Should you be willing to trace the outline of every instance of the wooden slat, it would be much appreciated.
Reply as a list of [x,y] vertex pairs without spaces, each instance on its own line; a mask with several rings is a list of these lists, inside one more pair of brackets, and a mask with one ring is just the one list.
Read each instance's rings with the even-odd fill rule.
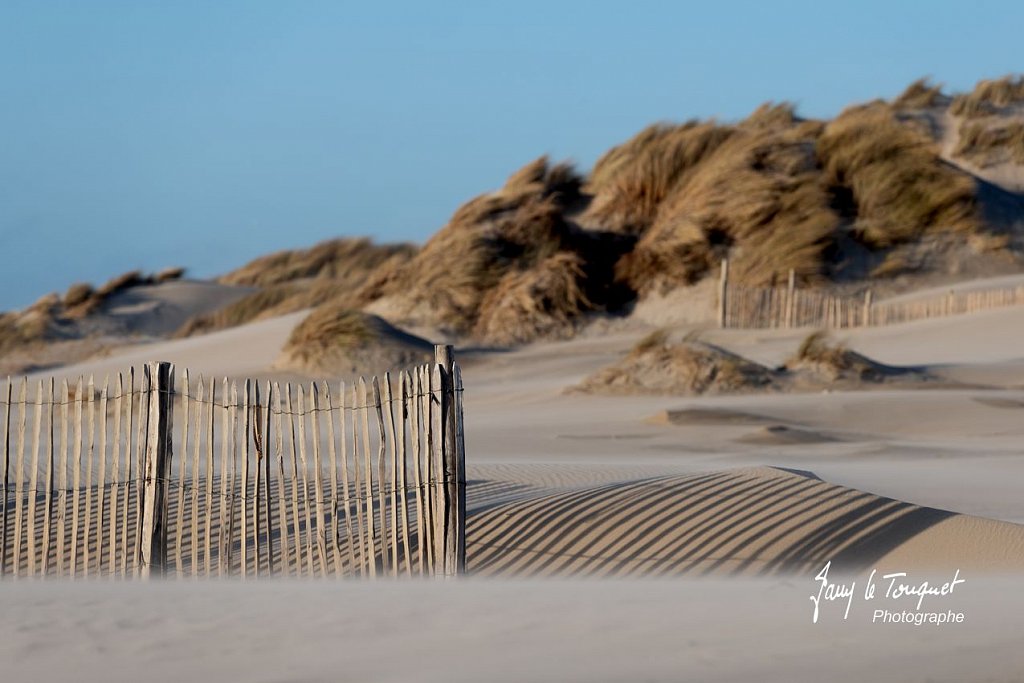
[[94,377],[90,375],[86,391],[87,409],[88,449],[86,453],[84,491],[83,543],[83,574],[88,578],[90,571],[92,524],[92,493],[94,464],[96,457],[95,410],[95,390]]
[[424,499],[420,429],[420,420],[419,397],[420,389],[419,374],[418,369],[412,374],[405,372],[406,384],[410,390],[409,403],[410,425],[410,435],[412,443],[412,467],[415,489],[417,549],[417,573],[422,576],[425,572],[425,548]]
[[317,385],[314,381],[310,386],[312,439],[314,497],[316,517],[316,526],[315,539],[320,572],[321,576],[326,576],[328,564],[326,541],[327,528],[326,528],[322,468],[320,446],[321,435],[319,418],[320,408],[319,390]]
[[132,436],[134,424],[135,390],[135,368],[128,370],[128,399],[125,404],[125,467],[121,489],[124,494],[124,508],[121,513],[121,578],[127,577],[130,558],[132,551],[131,542],[128,535],[128,515],[131,508],[132,462]]
[[403,548],[405,548],[405,568],[407,577],[412,575],[412,548],[410,544],[410,520],[408,504],[408,493],[407,478],[408,458],[406,434],[406,424],[408,420],[408,409],[407,400],[408,388],[407,373],[401,372],[399,376],[398,430],[397,435],[398,467],[398,479],[397,484],[401,492],[400,497]]
[[241,576],[244,580],[247,576],[248,564],[249,525],[248,520],[248,509],[251,505],[251,494],[249,488],[249,464],[252,456],[251,449],[251,440],[249,436],[251,432],[251,381],[246,378],[243,389],[243,431],[244,447],[242,451],[241,482],[241,523],[240,564]]
[[84,380],[80,377],[77,382],[74,403],[74,429],[72,467],[72,522],[70,543],[71,543],[69,566],[70,577],[74,578],[76,574],[79,554],[79,545],[78,536],[80,521],[82,449],[83,435],[83,427]]
[[23,539],[23,525],[25,486],[24,468],[25,430],[28,409],[27,402],[27,378],[22,378],[18,396],[19,411],[17,444],[14,456],[15,478],[15,517],[12,568],[13,575],[17,577],[21,575],[20,565],[22,556],[21,547]]
[[110,574],[114,575],[118,566],[118,535],[119,489],[121,485],[121,430],[123,398],[123,373],[118,373],[115,387],[112,456],[112,466],[110,500],[110,539],[108,565]]
[[[338,521],[340,506],[338,483],[338,469],[335,423],[335,409],[329,381],[325,385],[325,397],[327,404],[327,411],[326,415],[331,494],[331,536],[330,545],[332,550],[333,572],[336,578],[340,578],[343,573],[341,554],[339,544],[339,525]],[[345,388],[342,384],[342,397]]]
[[291,571],[291,555],[289,539],[288,503],[286,497],[286,478],[281,408],[281,392],[279,383],[275,382],[273,394],[274,429],[276,440],[276,453],[278,468],[278,494],[281,543],[281,574],[287,577]]
[[[197,399],[194,412],[194,421],[193,425],[194,439],[191,469],[191,484],[189,488],[191,508],[190,541],[190,572],[193,579],[198,578],[200,558],[199,507],[201,477],[200,464],[201,438],[203,428],[202,415],[204,407],[204,377],[200,375],[197,388]],[[191,402],[192,398],[187,393],[182,397],[184,402]],[[188,454],[183,450],[183,459]]]
[[39,494],[39,453],[44,395],[43,384],[40,379],[37,385],[32,436],[29,493],[27,500],[28,508],[27,513],[27,574],[32,577],[36,572],[37,559],[36,526],[36,511]]
[[182,545],[185,535],[183,530],[184,518],[186,475],[186,465],[188,458],[191,392],[189,373],[187,367],[182,373],[182,392],[179,403],[182,415],[181,426],[181,440],[178,473],[177,481],[166,489],[169,496],[172,490],[176,491],[177,509],[175,518],[174,547],[175,569],[178,577],[184,577],[184,563]]
[[358,404],[361,417],[362,436],[363,440],[364,468],[363,472],[367,533],[367,555],[365,559],[370,577],[376,577],[376,532],[374,519],[372,483],[372,472],[369,427],[368,394],[365,379],[360,377],[358,381]]
[[0,577],[5,576],[8,570],[7,552],[8,548],[8,514],[11,483],[10,476],[10,431],[11,413],[13,409],[12,401],[13,387],[11,379],[8,375],[4,395],[6,399],[4,425],[2,445],[3,450],[2,467],[2,519],[0,529]]
[[96,571],[98,575],[102,575],[105,552],[106,520],[106,497],[107,425],[107,414],[109,387],[109,377],[105,377],[100,396],[99,407],[99,455],[97,480],[98,484],[97,515]]
[[150,393],[152,379],[149,372],[144,368],[141,379],[136,410],[135,441],[134,448],[134,479],[133,484],[136,498],[135,511],[135,538],[132,562],[132,574],[139,575],[141,568],[143,534],[142,528],[145,480],[146,474],[146,456],[149,428],[151,394]]
[[298,424],[298,443],[301,466],[302,495],[300,501],[305,525],[306,569],[308,575],[313,576],[315,572],[314,565],[315,551],[312,524],[312,512],[309,497],[308,461],[306,450],[306,432],[305,425],[306,419],[304,388],[300,383],[297,387],[297,414],[292,417]]
[[386,456],[387,440],[383,416],[380,385],[378,378],[374,376],[371,382],[373,407],[377,425],[378,441],[377,466],[377,491],[381,548],[381,559],[383,571],[386,573],[390,571],[389,547],[390,543],[388,529],[386,495]]
[[126,577],[128,573],[131,551],[128,524],[131,500],[130,495],[133,472],[132,466],[133,456],[133,443],[132,438],[134,423],[134,410],[135,394],[134,367],[129,370],[127,401],[125,407],[126,412],[125,429],[125,448],[124,452],[125,464],[122,488],[124,498],[122,516],[122,535],[121,539],[122,549],[120,571],[122,577]]
[[363,468],[360,463],[359,455],[361,451],[359,435],[360,431],[360,402],[358,384],[352,384],[352,442],[353,464],[353,494],[355,503],[359,554],[360,561],[359,568],[360,576],[368,576],[370,569],[370,562],[367,550],[369,546],[368,533],[364,534],[364,503],[360,501],[363,496],[362,475]]
[[429,406],[430,402],[428,366],[421,366],[417,368],[418,380],[417,400],[419,409],[418,421],[421,432],[420,457],[424,488],[423,529],[423,539],[420,546],[426,553],[425,566],[425,575],[433,575],[435,558],[434,549],[434,502],[436,497],[435,486],[432,464],[431,427]]
[[228,527],[230,514],[229,465],[229,449],[231,445],[230,429],[231,423],[231,410],[229,406],[231,399],[228,381],[225,376],[222,385],[222,392],[224,404],[222,411],[221,450],[221,464],[220,468],[221,490],[219,511],[218,540],[218,576],[227,576],[230,572],[228,552],[230,540]]
[[350,480],[348,472],[348,438],[346,426],[348,421],[345,396],[346,392],[346,384],[341,381],[339,393],[339,416],[341,447],[341,469],[345,523],[347,536],[347,545],[349,560],[349,571],[353,573],[357,572],[356,553],[356,537],[353,531],[353,526],[351,516],[351,499]]
[[[230,394],[228,414],[228,422],[230,449],[229,448],[230,461],[228,479],[228,512],[227,527],[225,535],[226,543],[225,553],[226,573],[230,575],[234,568],[234,547],[236,510],[243,501],[239,501],[238,484],[239,469],[238,464],[239,454],[238,431],[240,422],[238,415],[240,405],[239,400],[237,382],[232,381],[230,387]],[[240,544],[244,545],[245,539],[242,535]]]
[[212,534],[213,528],[215,489],[214,450],[215,444],[216,381],[212,376],[208,381],[208,389],[206,427],[205,469],[206,473],[205,494],[204,547],[204,570],[206,578],[212,576],[213,568],[212,560],[213,540]]
[[455,434],[455,443],[457,467],[456,471],[458,491],[457,506],[456,544],[457,574],[466,574],[466,542],[465,538],[466,520],[466,465],[464,424],[463,387],[461,368],[456,362],[453,366],[453,379],[454,413],[456,429]]
[[[261,453],[264,465],[265,513],[267,561],[267,568],[270,576],[274,576],[276,566],[273,548],[274,530],[274,523],[272,497],[272,459],[270,449],[272,434],[272,423],[271,408],[273,393],[271,381],[267,381],[265,385],[264,414],[264,430],[262,436],[262,449]],[[280,489],[278,489],[278,501],[281,502]]]
[[[50,563],[49,559],[53,535],[52,530],[54,499],[55,440],[56,434],[55,424],[56,418],[56,402],[58,398],[55,394],[55,380],[51,377],[49,382],[48,397],[47,403],[49,408],[47,450],[45,481],[44,517],[43,530],[42,560],[41,574],[45,576],[49,574]],[[2,555],[0,555],[0,563],[2,563]]]
[[258,381],[254,381],[252,386],[253,400],[250,407],[251,425],[247,433],[247,451],[251,444],[255,451],[252,465],[254,465],[251,513],[252,517],[253,557],[253,573],[257,578],[260,574],[261,552],[260,542],[261,510],[262,498],[261,494],[262,422],[261,404]]
[[301,519],[298,487],[299,477],[297,458],[298,446],[297,442],[296,419],[292,394],[292,387],[289,382],[286,386],[286,407],[290,428],[290,451],[292,471],[291,501],[292,513],[292,535],[294,548],[295,566],[295,572],[297,576],[302,576],[304,558],[302,544],[302,536],[300,526]]
[[399,551],[400,539],[398,529],[397,468],[398,470],[398,455],[396,443],[396,431],[393,408],[393,396],[390,373],[386,372],[384,376],[382,402],[384,410],[383,422],[387,433],[388,451],[389,462],[387,483],[390,491],[390,499],[388,508],[390,520],[391,568],[391,576],[397,576],[399,569]]
[[442,370],[440,365],[434,364],[430,372],[430,408],[431,414],[429,423],[431,432],[432,467],[435,474],[435,517],[434,522],[435,546],[434,550],[435,560],[435,574],[446,575],[448,571],[446,564],[448,557],[446,550],[448,533],[450,531],[447,526],[449,502],[447,498],[442,435],[445,429],[444,417],[441,404],[443,399]]

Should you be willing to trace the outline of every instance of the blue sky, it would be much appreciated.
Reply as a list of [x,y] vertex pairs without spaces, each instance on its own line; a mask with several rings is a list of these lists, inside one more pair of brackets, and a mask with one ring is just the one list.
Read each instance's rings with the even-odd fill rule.
[[466,199],[501,184],[510,172],[544,152],[589,167],[600,153],[653,121],[701,117],[740,118],[765,100],[792,100],[806,116],[832,116],[848,103],[894,95],[917,76],[930,75],[955,90],[969,89],[977,79],[1024,70],[1020,42],[1024,2],[669,2],[663,3],[443,2],[428,3],[108,1],[0,0],[0,251],[3,263],[0,309],[19,307],[75,281],[100,281],[129,269],[185,265],[197,276],[215,275],[271,250],[307,245],[337,235],[370,235],[380,240],[425,240]]

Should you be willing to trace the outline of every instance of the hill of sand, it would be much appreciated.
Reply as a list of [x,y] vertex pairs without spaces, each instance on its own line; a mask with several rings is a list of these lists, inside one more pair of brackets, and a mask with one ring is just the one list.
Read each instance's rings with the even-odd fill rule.
[[[971,380],[1000,377],[997,387],[679,397],[582,395],[564,390],[628,353],[647,332],[633,328],[503,352],[457,350],[464,367],[469,503],[467,537],[470,570],[480,578],[454,585],[418,582],[334,583],[0,584],[5,616],[0,622],[0,654],[8,675],[110,680],[110,659],[118,661],[115,679],[157,670],[160,663],[175,662],[173,677],[327,679],[347,675],[398,680],[644,679],[799,680],[827,666],[837,680],[1010,680],[1024,665],[1014,639],[1021,626],[1020,577],[1024,575],[1023,412],[1024,388],[1024,362],[1016,341],[1024,330],[1024,309],[1015,308],[848,332],[841,337],[847,348],[886,363],[912,365]],[[855,601],[848,621],[831,603],[821,624],[810,623],[814,575],[829,559],[855,577],[861,590],[868,570],[911,572],[912,577],[942,583],[960,569],[965,591],[933,608],[962,610],[968,622],[955,628],[871,624],[873,605]],[[267,376],[305,311],[203,336],[133,345],[96,361],[58,370],[58,374],[105,373],[159,357],[206,373]],[[717,330],[701,333],[709,343],[773,367],[796,354],[808,331]],[[575,577],[621,577],[620,582],[579,582]],[[57,660],[38,656],[50,650],[75,653]],[[267,629],[266,623],[289,623],[288,630]],[[273,376],[300,378],[300,373],[276,371]],[[452,647],[464,653],[453,667]]]
[[760,286],[782,283],[792,268],[801,287],[832,286],[859,293],[869,286],[881,297],[983,276],[1020,274],[1024,256],[1024,76],[980,82],[973,92],[952,96],[921,80],[896,99],[850,106],[831,121],[802,119],[792,105],[767,103],[737,122],[701,121],[654,125],[610,149],[587,174],[542,156],[512,174],[501,188],[467,201],[422,248],[406,244],[376,245],[366,238],[333,239],[311,247],[265,255],[208,283],[173,284],[183,269],[170,269],[151,277],[132,271],[97,287],[82,283],[43,298],[24,311],[0,314],[0,370],[14,371],[81,360],[126,340],[194,336],[311,309],[363,310],[411,334],[503,349],[539,340],[565,339],[631,315],[655,319],[666,297],[690,312],[702,309],[722,257],[730,259],[734,283]]

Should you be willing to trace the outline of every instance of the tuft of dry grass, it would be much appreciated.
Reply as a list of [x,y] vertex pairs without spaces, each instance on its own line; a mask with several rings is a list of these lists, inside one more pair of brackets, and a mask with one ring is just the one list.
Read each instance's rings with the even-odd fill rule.
[[[438,326],[453,334],[481,335],[487,343],[505,343],[509,340],[532,338],[538,333],[567,334],[578,315],[613,300],[612,270],[616,257],[629,243],[618,237],[579,229],[566,217],[574,198],[564,188],[576,185],[565,165],[551,166],[545,157],[513,175],[502,190],[475,198],[458,209],[449,222],[409,262],[376,274],[358,294],[361,301],[383,300],[391,305],[396,319],[411,323]],[[500,316],[508,316],[508,322],[500,322]]]
[[95,293],[91,284],[87,283],[75,283],[68,288],[63,298],[62,303],[65,308],[72,308],[81,305],[93,297]]
[[983,167],[1009,161],[1019,164],[1024,164],[1024,121],[1019,120],[990,122],[986,121],[968,121],[963,122],[959,129],[959,140],[953,155],[967,159]]
[[364,312],[347,308],[344,304],[334,303],[318,307],[294,329],[283,349],[281,365],[308,372],[351,373],[365,373],[378,374],[390,369],[404,367],[429,360],[431,345],[423,340],[398,330],[382,319]]
[[785,363],[786,371],[802,373],[807,378],[813,378],[820,382],[831,383],[846,380],[880,382],[891,376],[913,374],[913,371],[883,365],[851,350],[839,343],[833,342],[826,331],[820,330],[807,336],[801,343],[795,355]]
[[609,230],[640,235],[654,223],[661,205],[689,176],[696,168],[734,134],[734,127],[718,125],[715,121],[704,123],[692,121],[677,126],[661,124],[647,128],[632,139],[606,153],[596,163],[587,187],[595,196],[586,216],[588,222]]
[[574,335],[583,313],[593,310],[596,306],[587,298],[585,264],[579,254],[562,252],[549,257],[530,269],[510,272],[480,302],[480,314],[471,335],[488,344],[508,345],[526,343],[542,338],[566,338]]
[[340,300],[352,308],[359,308],[373,299],[372,291],[367,291],[367,281],[410,260],[417,249],[408,244],[376,245],[366,238],[333,240],[316,245],[310,249],[281,252],[257,259],[239,269],[221,277],[220,281],[228,284],[260,287],[257,291],[219,310],[189,319],[175,334],[178,338],[208,333],[262,319],[284,315]]
[[790,105],[764,105],[739,125],[715,151],[689,172],[688,177],[659,205],[654,222],[618,265],[617,276],[642,295],[651,292],[661,292],[698,281],[728,255],[735,281],[756,285],[771,283],[793,268],[805,280],[812,281],[823,274],[827,251],[840,218],[830,206],[831,199],[821,177],[814,146],[822,126],[798,120]]
[[178,280],[182,278],[186,272],[186,268],[182,267],[168,267],[157,272],[152,278],[155,283],[160,283],[170,281]]
[[827,125],[816,146],[827,180],[845,200],[840,208],[855,222],[858,236],[869,248],[878,249],[914,240],[931,230],[946,230],[971,233],[982,229],[976,202],[976,187],[972,178],[942,161],[933,143],[911,127],[901,124],[887,105],[874,103],[848,109]]
[[971,93],[959,95],[954,98],[949,110],[951,114],[967,118],[976,118],[997,113],[998,109],[1014,104],[1024,103],[1024,75],[1007,75],[1000,79],[984,80],[979,81]]
[[242,267],[218,278],[220,283],[243,286],[264,287],[315,277],[335,279],[345,278],[360,279],[390,259],[394,258],[411,257],[416,251],[415,247],[407,244],[377,245],[367,238],[339,239],[322,242],[308,249],[282,251],[258,258]]
[[584,380],[575,390],[588,393],[619,394],[691,395],[737,393],[771,390],[776,387],[774,371],[712,345],[694,341],[669,344],[664,332],[658,331],[641,340],[621,361],[600,370]]
[[925,77],[917,80],[910,84],[892,103],[894,108],[902,110],[925,109],[935,107],[943,103],[944,99],[941,85],[932,83],[929,78]]
[[130,288],[151,283],[152,279],[144,276],[140,270],[132,270],[124,273],[111,279],[97,289],[95,293],[95,298],[103,300],[114,294]]

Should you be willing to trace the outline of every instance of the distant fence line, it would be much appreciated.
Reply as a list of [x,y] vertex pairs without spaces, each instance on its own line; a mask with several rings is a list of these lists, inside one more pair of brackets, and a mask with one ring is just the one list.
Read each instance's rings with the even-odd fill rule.
[[788,286],[761,288],[738,286],[728,282],[728,262],[723,262],[718,301],[718,327],[755,329],[812,327],[837,329],[884,325],[967,313],[1024,304],[1024,286],[1008,287],[958,292],[951,289],[948,293],[906,301],[875,301],[870,289],[862,296],[837,295],[821,289],[796,289],[794,271],[790,270]]
[[267,382],[195,379],[185,371],[178,391],[172,364],[149,363],[138,378],[133,370],[97,390],[91,377],[72,386],[47,382],[8,381],[2,392],[3,517],[0,526],[0,577],[295,576],[452,576],[465,571],[465,466],[461,368],[452,360],[451,347],[439,346],[434,363],[352,385],[312,382],[307,387]]

